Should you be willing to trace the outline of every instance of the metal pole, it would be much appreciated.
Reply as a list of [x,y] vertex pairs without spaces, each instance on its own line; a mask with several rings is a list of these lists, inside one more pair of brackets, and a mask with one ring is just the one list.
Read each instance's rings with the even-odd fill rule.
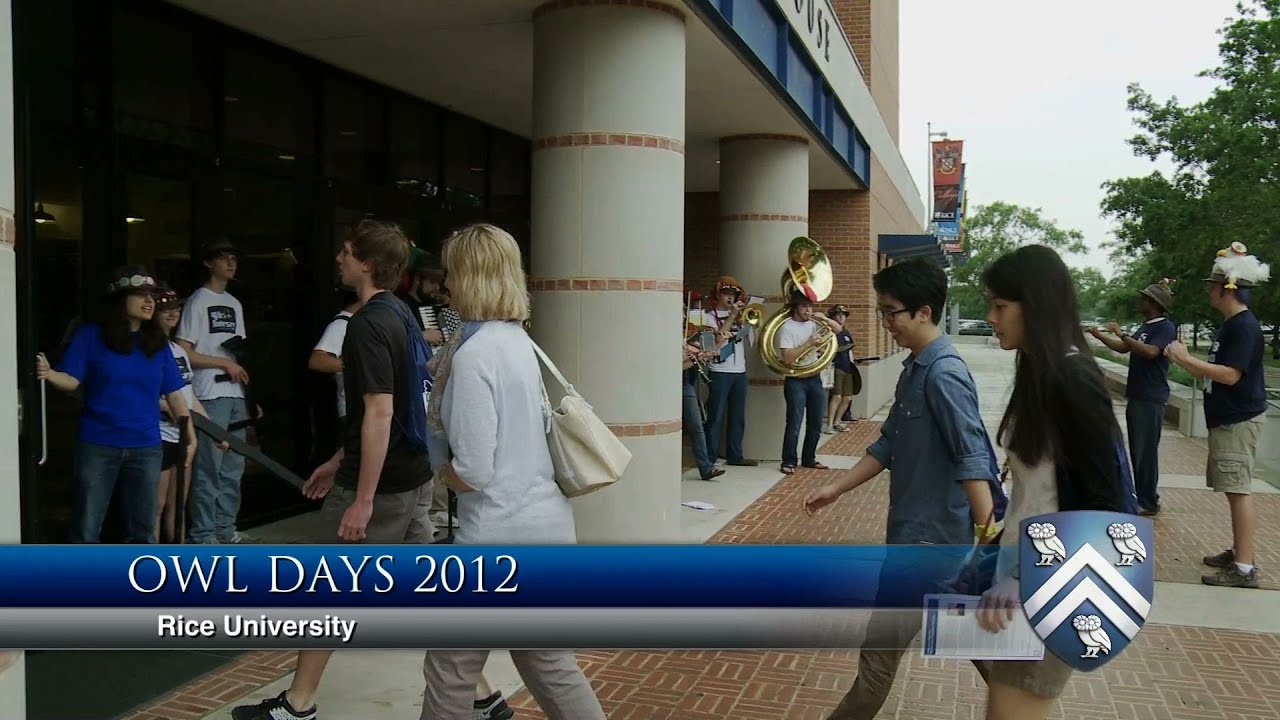
[[924,199],[925,213],[925,221],[924,226],[927,233],[930,229],[932,220],[932,203],[933,199],[932,192],[932,140],[933,136],[931,120],[927,124],[926,181],[926,194]]

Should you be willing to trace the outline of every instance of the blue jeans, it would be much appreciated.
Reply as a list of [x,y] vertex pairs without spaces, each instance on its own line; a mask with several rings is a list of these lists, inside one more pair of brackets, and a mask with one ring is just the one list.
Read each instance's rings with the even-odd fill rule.
[[1147,400],[1128,399],[1126,410],[1126,421],[1130,454],[1133,467],[1134,482],[1138,503],[1144,509],[1153,510],[1159,507],[1158,481],[1159,477],[1159,465],[1158,448],[1161,437],[1166,404]]
[[816,452],[825,416],[827,391],[823,388],[820,375],[807,378],[786,378],[784,386],[784,393],[787,414],[782,452],[782,464],[793,467],[797,465],[796,447],[799,437],[801,421],[805,423],[805,437],[802,456],[802,464],[808,466],[816,463]]
[[[720,456],[720,438],[725,437],[727,447],[723,455],[731,463],[743,461],[742,441],[745,430],[745,408],[747,392],[747,373],[725,373],[709,372],[711,378],[710,391],[707,403],[707,415],[705,427],[708,457],[713,461]],[[725,431],[726,419],[728,424],[727,437]]]
[[162,446],[158,444],[151,447],[124,449],[78,441],[75,446],[74,459],[76,486],[69,543],[97,543],[115,491],[119,487],[124,518],[126,543],[147,544],[157,542],[157,526],[159,511],[158,485],[162,460]]
[[[245,463],[244,458],[233,452],[219,450],[207,436],[199,441],[189,506],[191,519],[189,533],[190,541],[196,543],[229,542],[234,538],[237,518],[241,502],[241,480]],[[247,418],[246,401],[240,398],[217,398],[202,401],[210,419],[224,428]],[[245,434],[242,428],[232,434],[243,440]]]
[[702,411],[699,401],[696,385],[685,382],[683,386],[683,426],[685,431],[689,436],[691,449],[696,463],[702,477],[706,477],[714,468],[714,461],[708,453],[706,433],[703,422]]

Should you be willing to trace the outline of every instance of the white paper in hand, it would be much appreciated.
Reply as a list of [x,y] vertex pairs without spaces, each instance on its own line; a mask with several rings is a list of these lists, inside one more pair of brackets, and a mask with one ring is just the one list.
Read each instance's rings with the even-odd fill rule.
[[978,596],[964,595],[934,594],[924,596],[922,644],[924,657],[976,660],[1038,660],[1044,657],[1044,643],[1034,631],[1021,608],[1016,608],[1013,619],[1001,632],[991,633],[981,628],[977,622]]

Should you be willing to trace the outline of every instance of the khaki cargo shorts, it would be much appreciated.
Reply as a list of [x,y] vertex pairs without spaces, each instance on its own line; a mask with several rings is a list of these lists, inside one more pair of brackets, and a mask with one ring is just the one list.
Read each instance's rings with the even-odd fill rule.
[[1206,472],[1206,484],[1216,492],[1239,494],[1251,494],[1252,476],[1257,449],[1262,430],[1265,414],[1252,419],[1233,424],[1219,426],[1210,429],[1208,439],[1209,451]]
[[[380,493],[375,496],[372,515],[366,529],[366,538],[358,544],[429,544],[433,541],[434,529],[428,515],[434,483],[429,481],[418,488],[399,493]],[[328,537],[317,538],[316,542],[327,544],[346,544],[337,534],[346,511],[356,498],[356,491],[334,485],[326,496],[321,511],[321,526]]]

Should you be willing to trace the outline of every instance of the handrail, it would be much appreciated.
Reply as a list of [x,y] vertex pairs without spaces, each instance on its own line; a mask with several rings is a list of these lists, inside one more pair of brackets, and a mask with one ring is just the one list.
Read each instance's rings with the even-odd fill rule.
[[38,466],[44,466],[48,458],[47,406],[47,393],[46,380],[40,379],[41,403],[41,429],[42,452],[40,460],[38,462]]

